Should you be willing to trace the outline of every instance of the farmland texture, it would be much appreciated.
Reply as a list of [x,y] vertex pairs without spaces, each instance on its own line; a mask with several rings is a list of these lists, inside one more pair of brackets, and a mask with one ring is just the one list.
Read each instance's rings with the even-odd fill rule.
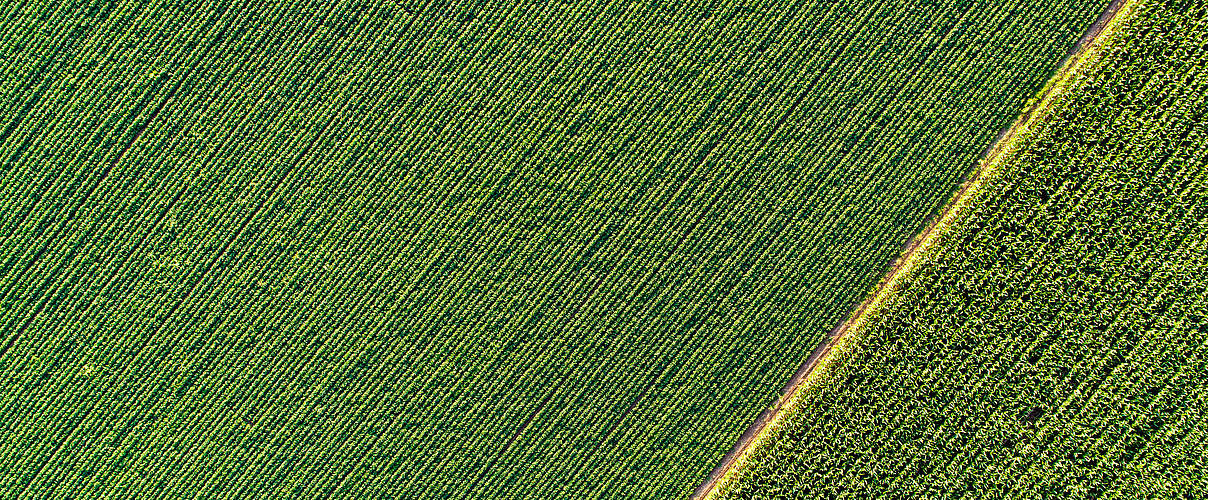
[[914,264],[840,344],[830,362],[802,388],[778,422],[722,484],[714,498],[769,499],[836,497],[1143,498],[1193,498],[1208,488],[1208,267],[1208,50],[1208,5],[1181,0],[1143,0],[1130,4],[1098,46],[1062,80],[1018,138],[990,163],[985,183],[958,203],[952,225],[942,227]]
[[1044,81],[1107,2],[1093,1],[499,2],[138,0],[6,2],[0,8],[0,360],[0,488],[6,498],[346,498],[663,498],[687,495],[781,388],[811,346],[844,318]]

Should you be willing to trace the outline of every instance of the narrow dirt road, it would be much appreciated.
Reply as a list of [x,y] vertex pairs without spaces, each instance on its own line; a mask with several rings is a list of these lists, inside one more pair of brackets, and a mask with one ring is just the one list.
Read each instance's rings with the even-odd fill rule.
[[[809,375],[830,352],[838,340],[842,338],[854,324],[858,323],[869,306],[888,284],[892,283],[904,264],[912,259],[940,222],[952,216],[952,211],[966,195],[970,188],[983,180],[984,166],[1015,138],[1021,127],[1030,120],[1038,104],[1043,101],[1047,94],[1038,99],[1035,104],[1024,111],[1013,124],[1001,131],[992,145],[985,151],[976,171],[964,181],[937,217],[907,244],[902,253],[891,265],[888,273],[878,284],[877,291],[865,299],[844,322],[831,331],[819,344],[789,380],[775,406],[763,411],[741,436],[736,444],[723,458],[721,463],[711,471],[705,482],[696,488],[691,498],[695,500],[709,498],[722,478],[732,469],[738,458],[746,453],[755,440],[779,414]],[[1080,38],[1061,62],[1054,79],[1059,78],[1082,57],[1128,0],[1113,0],[1099,17]]]

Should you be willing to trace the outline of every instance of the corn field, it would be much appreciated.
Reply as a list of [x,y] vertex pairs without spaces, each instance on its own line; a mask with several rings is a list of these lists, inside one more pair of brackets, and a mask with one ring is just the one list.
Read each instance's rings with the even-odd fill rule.
[[0,490],[4,498],[676,498],[690,495],[816,345],[876,284],[909,239],[937,213],[995,139],[1044,84],[1108,1],[868,0],[422,2],[415,0],[29,0],[0,4],[0,422]]

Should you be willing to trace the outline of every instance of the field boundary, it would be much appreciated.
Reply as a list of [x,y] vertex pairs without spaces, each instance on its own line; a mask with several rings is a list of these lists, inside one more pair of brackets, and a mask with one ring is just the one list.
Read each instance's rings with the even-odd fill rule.
[[766,436],[765,431],[781,418],[783,410],[815,372],[831,359],[829,355],[850,330],[863,323],[866,313],[896,287],[901,271],[911,268],[916,258],[929,246],[938,230],[948,226],[978,187],[982,186],[994,170],[990,167],[1012,147],[1022,131],[1052,99],[1055,89],[1082,63],[1113,20],[1117,19],[1130,0],[1112,0],[1059,63],[1057,71],[1012,124],[1002,130],[983,154],[976,167],[966,178],[935,217],[905,245],[901,254],[891,263],[888,273],[877,284],[875,290],[856,307],[846,320],[834,328],[815,348],[785,386],[775,405],[763,411],[741,436],[733,448],[724,456],[721,463],[712,470],[704,482],[695,488],[691,500],[708,500],[717,492],[717,487],[732,477],[732,471],[745,460],[756,443]]

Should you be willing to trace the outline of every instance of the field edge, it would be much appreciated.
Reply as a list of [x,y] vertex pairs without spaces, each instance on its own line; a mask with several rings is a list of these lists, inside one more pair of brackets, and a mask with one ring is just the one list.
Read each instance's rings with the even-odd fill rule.
[[850,333],[861,329],[868,314],[876,310],[886,297],[895,292],[903,277],[911,272],[935,241],[962,213],[973,196],[979,193],[1006,156],[1018,148],[1022,138],[1027,137],[1040,117],[1052,106],[1054,98],[1067,88],[1071,77],[1094,61],[1105,35],[1114,32],[1123,20],[1129,17],[1136,2],[1132,0],[1112,0],[1103,12],[1063,59],[1055,73],[1028,104],[1012,124],[1001,131],[976,166],[932,220],[908,242],[900,256],[891,263],[890,269],[869,294],[853,311],[848,319],[833,329],[811,353],[790,379],[776,404],[761,413],[704,481],[693,490],[690,500],[712,500],[724,493],[750,458],[751,452],[765,442],[772,430],[779,427],[785,415],[784,410],[793,406],[800,388],[807,386],[829,367],[837,354],[841,354],[850,344]]

